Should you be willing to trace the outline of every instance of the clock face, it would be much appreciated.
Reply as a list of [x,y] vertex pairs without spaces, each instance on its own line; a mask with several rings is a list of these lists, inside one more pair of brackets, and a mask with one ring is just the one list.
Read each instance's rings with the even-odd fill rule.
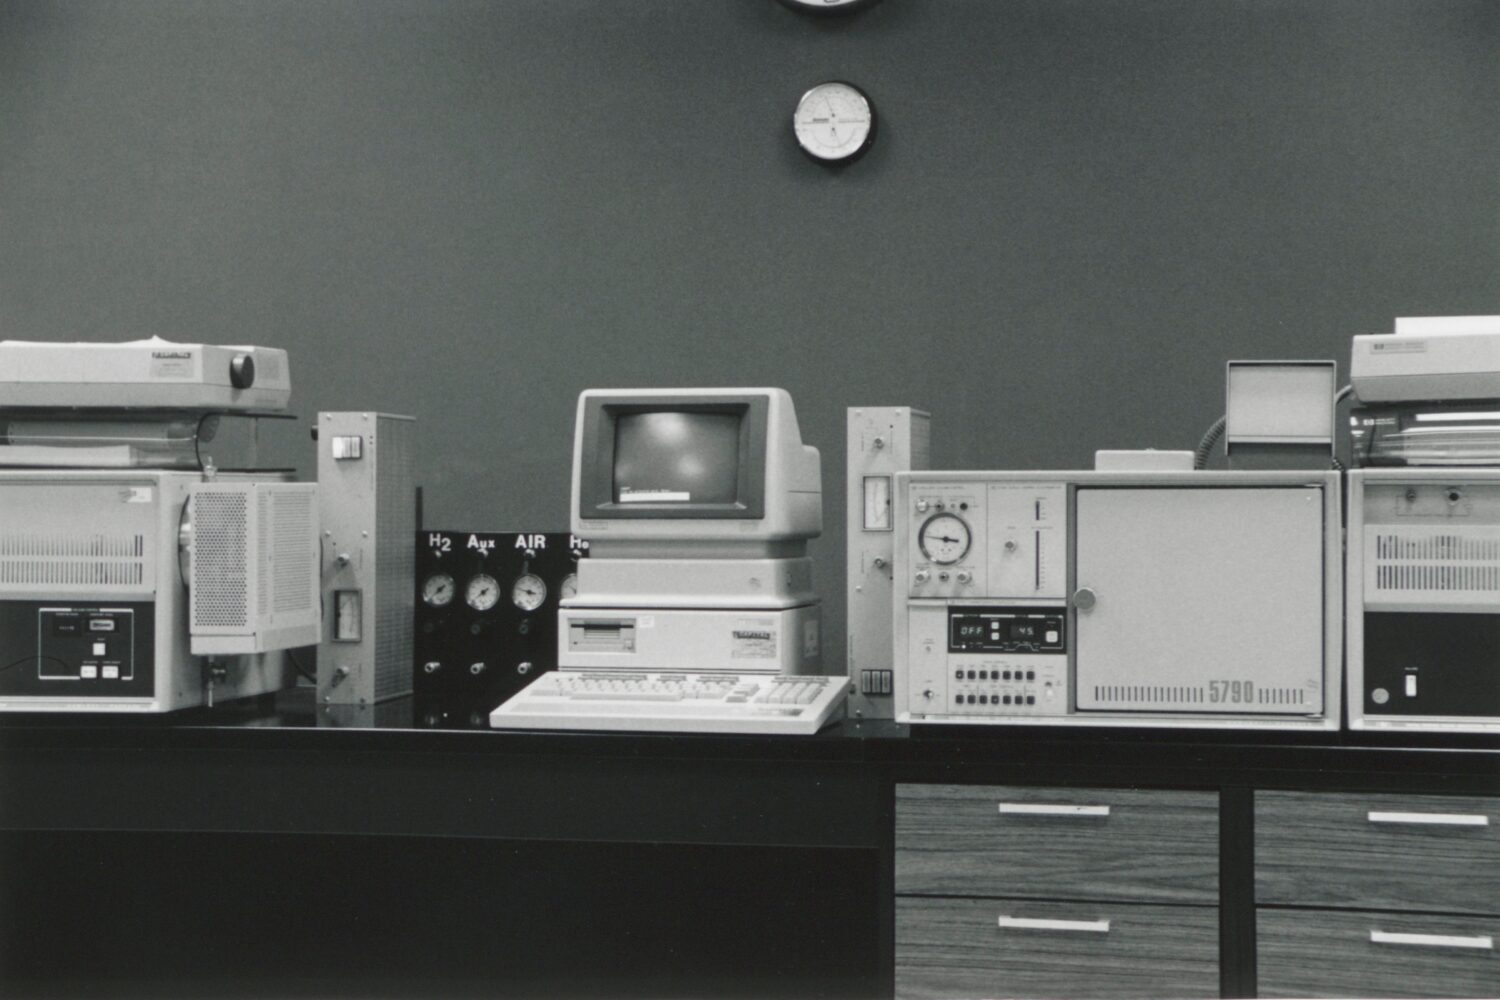
[[818,13],[844,13],[873,5],[877,0],[781,0],[786,6],[799,11]]
[[803,151],[816,160],[827,163],[849,162],[861,155],[873,141],[876,120],[873,106],[866,95],[851,84],[835,81],[817,85],[803,95],[794,114],[794,132]]

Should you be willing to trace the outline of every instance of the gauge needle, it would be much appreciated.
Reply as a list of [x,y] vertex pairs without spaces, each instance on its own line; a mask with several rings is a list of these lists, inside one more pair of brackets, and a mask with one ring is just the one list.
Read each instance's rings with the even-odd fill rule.
[[939,536],[938,539],[940,541],[950,543],[957,543],[959,539],[946,536]]

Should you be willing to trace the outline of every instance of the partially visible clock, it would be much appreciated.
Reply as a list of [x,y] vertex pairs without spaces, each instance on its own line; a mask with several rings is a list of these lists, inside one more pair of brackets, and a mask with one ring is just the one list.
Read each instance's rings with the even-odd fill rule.
[[878,0],[782,0],[783,4],[795,10],[818,13],[844,13],[873,5]]
[[876,124],[875,110],[867,95],[854,85],[840,81],[831,81],[814,86],[803,95],[794,114],[794,131],[799,145],[807,155],[823,163],[832,164],[851,162],[865,152],[874,140]]

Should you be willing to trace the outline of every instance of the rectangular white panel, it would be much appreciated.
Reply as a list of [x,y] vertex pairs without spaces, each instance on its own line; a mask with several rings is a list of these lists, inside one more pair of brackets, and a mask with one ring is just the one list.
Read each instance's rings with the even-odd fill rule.
[[1080,603],[1076,617],[1076,705],[1079,710],[1313,714],[1323,711],[1324,636],[1323,495],[1315,488],[1080,488],[1076,498],[1076,586],[1093,598],[1090,608]]

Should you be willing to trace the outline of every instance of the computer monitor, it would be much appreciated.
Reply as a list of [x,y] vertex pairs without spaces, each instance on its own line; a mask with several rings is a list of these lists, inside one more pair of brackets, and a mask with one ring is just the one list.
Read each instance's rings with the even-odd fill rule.
[[572,532],[590,540],[595,557],[778,557],[802,555],[807,539],[818,536],[822,527],[820,456],[817,449],[802,444],[792,399],[784,389],[720,389],[588,390],[580,395],[576,419],[572,487]]

